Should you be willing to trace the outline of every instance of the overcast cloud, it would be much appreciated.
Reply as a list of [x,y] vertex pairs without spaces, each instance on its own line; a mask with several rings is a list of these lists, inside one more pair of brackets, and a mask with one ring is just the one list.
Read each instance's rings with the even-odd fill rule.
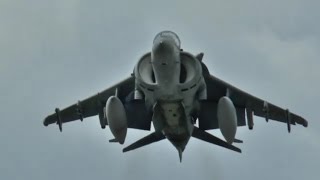
[[[0,112],[1,116],[0,135],[0,179],[128,179],[278,179],[315,180],[319,178],[320,152],[319,112],[320,72],[320,24],[319,1],[305,0],[273,0],[260,2],[252,0],[236,1],[215,0],[191,1],[182,0],[178,1],[150,1],[60,0],[51,1],[43,0],[0,0]],[[205,53],[204,60],[211,73],[242,89],[303,116],[309,121],[309,127],[296,126],[292,128],[292,133],[288,134],[286,124],[272,122],[266,123],[264,119],[256,117],[254,130],[250,132],[246,126],[238,129],[237,138],[244,140],[244,144],[238,145],[244,153],[239,154],[195,139],[191,139],[184,153],[183,163],[179,162],[178,153],[167,140],[124,154],[121,145],[107,143],[112,136],[108,129],[101,130],[97,117],[89,118],[82,122],[64,124],[64,132],[60,133],[57,126],[43,127],[42,122],[43,118],[53,112],[55,107],[63,108],[81,99],[88,97],[127,77],[132,71],[135,64],[144,53],[151,50],[152,39],[161,30],[172,30],[180,36],[183,49],[195,54],[201,52]],[[129,130],[125,146],[146,135],[145,131]],[[219,130],[209,132],[221,137]]]

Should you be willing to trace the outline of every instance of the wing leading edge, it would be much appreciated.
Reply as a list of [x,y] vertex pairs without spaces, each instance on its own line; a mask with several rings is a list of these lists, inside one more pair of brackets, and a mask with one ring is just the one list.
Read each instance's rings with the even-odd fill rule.
[[[253,123],[252,119],[252,115],[257,115],[255,116],[264,117],[268,121],[269,119],[289,124],[288,125],[288,130],[290,133],[291,125],[300,124],[307,128],[308,123],[305,119],[298,115],[290,112],[288,109],[284,109],[261,99],[251,95],[223,81],[211,75],[206,75],[205,79],[207,86],[208,97],[208,101],[215,103],[218,102],[221,97],[228,95],[233,102],[238,112],[238,116],[241,109],[240,117],[244,117],[245,110],[246,111],[248,123],[249,128],[252,129]],[[204,127],[204,129],[215,129],[217,125],[214,124],[210,127]],[[247,123],[241,118],[242,122],[239,123],[244,126]],[[208,122],[203,122],[203,124],[208,124]],[[201,123],[201,120],[198,122]]]
[[128,118],[128,127],[138,129],[149,130],[151,121],[148,116],[140,117],[140,115],[148,112],[138,113],[135,112],[139,111],[146,111],[144,107],[141,102],[134,100],[128,100],[128,98],[133,91],[134,90],[135,78],[131,76],[103,91],[86,99],[85,99],[74,104],[61,110],[60,111],[57,107],[54,113],[46,117],[43,123],[46,127],[47,125],[57,123],[59,126],[60,131],[62,131],[62,124],[65,123],[80,120],[82,121],[85,118],[97,115],[99,114],[100,124],[103,129],[107,124],[106,116],[104,118],[104,109],[106,102],[110,96],[115,95],[115,92],[118,91],[118,96],[123,103],[126,109]]

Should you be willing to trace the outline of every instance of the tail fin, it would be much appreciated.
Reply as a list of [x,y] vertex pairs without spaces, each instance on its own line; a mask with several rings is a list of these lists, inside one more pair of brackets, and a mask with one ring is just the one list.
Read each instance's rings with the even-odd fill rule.
[[193,132],[192,137],[196,138],[207,142],[210,143],[227,148],[228,149],[241,153],[241,149],[238,148],[212,135],[196,127],[195,126]]
[[165,136],[161,134],[157,134],[154,132],[150,134],[139,140],[123,149],[123,152],[125,152],[133,150],[141,147],[152,143],[155,142],[165,139]]

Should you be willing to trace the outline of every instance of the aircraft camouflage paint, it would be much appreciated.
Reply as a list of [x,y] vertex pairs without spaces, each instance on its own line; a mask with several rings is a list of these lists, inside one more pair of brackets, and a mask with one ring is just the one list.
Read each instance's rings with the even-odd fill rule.
[[[232,145],[233,142],[243,142],[235,138],[237,127],[248,125],[249,129],[253,129],[253,115],[265,117],[266,121],[271,120],[287,123],[287,128],[290,133],[291,126],[297,123],[307,127],[308,122],[301,117],[277,106],[255,97],[234,87],[210,74],[206,66],[202,61],[203,52],[195,56],[180,49],[180,41],[177,35],[170,31],[163,31],[155,36],[153,43],[152,51],[145,54],[137,63],[131,76],[119,83],[99,93],[62,110],[56,109],[54,114],[48,116],[43,122],[46,127],[50,124],[57,123],[61,132],[63,123],[78,120],[82,120],[87,117],[98,115],[100,120],[100,124],[103,129],[108,125],[115,138],[109,141],[114,142],[124,143],[128,128],[149,130],[153,122],[155,131],[122,150],[126,152],[166,138],[175,146],[179,153],[180,162],[183,152],[191,136],[241,153],[239,148]],[[226,141],[221,140],[205,131],[219,128]],[[194,126],[198,120],[198,127]]]

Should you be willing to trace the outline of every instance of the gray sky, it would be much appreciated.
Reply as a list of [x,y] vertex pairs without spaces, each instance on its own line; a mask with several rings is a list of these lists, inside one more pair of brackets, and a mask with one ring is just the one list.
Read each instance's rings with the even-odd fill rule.
[[[318,179],[320,161],[319,104],[320,99],[319,66],[320,46],[319,1],[275,0],[260,2],[252,0],[236,1],[215,0],[189,1],[184,0],[176,1],[163,0],[159,1],[120,1],[114,2],[102,0],[89,1],[77,0],[58,0],[54,1],[40,0],[0,0],[0,112],[1,116],[0,135],[0,179],[7,179],[135,179],[172,179],[176,178],[195,179],[304,179],[313,180]],[[177,152],[167,140],[125,154],[121,153],[123,146],[106,142],[112,137],[109,129],[101,130],[97,116],[81,122],[64,124],[64,132],[60,133],[57,126],[42,127],[43,118],[54,111],[55,107],[64,107],[94,94],[123,79],[131,73],[135,64],[142,54],[150,50],[154,35],[163,30],[173,30],[180,36],[183,49],[195,54],[201,51],[205,53],[204,61],[207,65],[211,73],[254,95],[258,96],[301,115],[309,121],[309,127],[294,126],[291,135],[287,133],[286,125],[274,122],[265,123],[264,119],[256,117],[254,130],[250,132],[246,126],[238,129],[237,138],[244,140],[244,144],[238,145],[244,153],[239,154],[195,139],[191,139],[184,153],[183,163],[180,164]],[[129,130],[125,146],[146,135],[145,131]],[[216,130],[210,132],[221,137],[220,132]]]

